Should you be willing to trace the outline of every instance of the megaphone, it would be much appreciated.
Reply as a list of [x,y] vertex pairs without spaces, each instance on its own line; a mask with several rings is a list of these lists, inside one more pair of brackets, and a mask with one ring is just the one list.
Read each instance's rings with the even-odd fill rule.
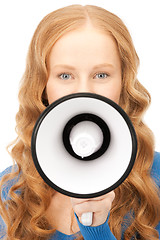
[[[48,106],[42,113],[37,121],[33,130],[31,145],[32,157],[36,168],[43,180],[51,187],[57,191],[68,196],[78,198],[94,198],[105,194],[117,188],[128,176],[134,164],[137,151],[137,142],[135,130],[128,116],[121,107],[111,100],[105,97],[96,94],[88,93],[76,93],[62,97]],[[84,225],[91,225],[92,221],[92,213],[85,213],[81,220]]]

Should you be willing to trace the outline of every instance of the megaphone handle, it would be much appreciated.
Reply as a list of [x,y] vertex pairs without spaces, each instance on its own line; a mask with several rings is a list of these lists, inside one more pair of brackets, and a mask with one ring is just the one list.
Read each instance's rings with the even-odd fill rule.
[[93,213],[91,212],[85,212],[87,213],[83,213],[81,217],[81,221],[83,225],[87,226],[91,226],[92,224]]

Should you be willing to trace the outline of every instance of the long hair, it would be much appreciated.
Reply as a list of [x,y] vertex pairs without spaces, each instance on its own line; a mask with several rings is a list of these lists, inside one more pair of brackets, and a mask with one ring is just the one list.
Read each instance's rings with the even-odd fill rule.
[[[122,226],[128,226],[123,236],[127,240],[139,233],[139,239],[151,240],[159,240],[158,233],[155,228],[160,220],[160,202],[157,188],[150,175],[150,171],[153,163],[154,151],[154,141],[152,133],[148,127],[143,123],[143,116],[151,101],[150,95],[146,89],[141,85],[137,78],[137,72],[139,61],[130,35],[122,20],[115,15],[102,8],[89,5],[85,6],[77,5],[72,5],[57,10],[47,15],[39,24],[33,36],[29,49],[26,64],[26,69],[21,82],[19,94],[19,110],[16,116],[16,125],[17,139],[12,143],[10,153],[18,168],[17,171],[11,173],[5,176],[1,182],[0,189],[2,190],[8,180],[19,176],[18,181],[12,187],[9,192],[10,199],[3,202],[0,197],[0,212],[7,226],[7,233],[8,239],[42,240],[48,239],[55,229],[51,229],[50,225],[45,215],[47,209],[51,201],[51,198],[54,192],[41,178],[35,168],[31,155],[31,137],[34,125],[38,117],[48,104],[45,88],[47,83],[48,75],[48,68],[47,64],[50,52],[52,47],[58,39],[66,33],[84,26],[89,21],[97,28],[106,33],[109,32],[116,41],[121,61],[122,75],[122,89],[120,99],[120,105],[126,112],[129,116],[135,128],[138,141],[138,151],[136,160],[133,169],[128,177],[115,191],[116,195],[110,212],[109,225],[111,230],[117,239],[121,239],[122,230]],[[125,214],[129,215],[128,221],[125,219]],[[16,191],[20,191],[19,195]],[[83,240],[83,237],[78,238]]]

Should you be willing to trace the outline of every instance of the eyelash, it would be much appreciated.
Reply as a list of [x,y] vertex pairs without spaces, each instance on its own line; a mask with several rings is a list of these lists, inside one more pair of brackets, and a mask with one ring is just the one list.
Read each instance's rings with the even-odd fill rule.
[[[66,80],[61,77],[61,76],[66,74],[67,75],[72,75],[70,73],[64,72],[59,74],[58,73],[58,78],[61,78],[62,80]],[[105,72],[99,72],[95,74],[94,77],[97,75],[101,74],[105,74],[107,76],[105,78],[109,77],[109,74]],[[67,80],[69,80],[68,78]]]

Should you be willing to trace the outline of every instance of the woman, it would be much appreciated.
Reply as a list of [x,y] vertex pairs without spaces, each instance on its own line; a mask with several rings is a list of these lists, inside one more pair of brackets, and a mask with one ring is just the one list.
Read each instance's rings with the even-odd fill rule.
[[[150,103],[150,95],[137,79],[137,71],[139,60],[135,50],[129,33],[122,21],[115,15],[101,8],[94,6],[88,6],[72,5],[55,11],[44,18],[37,28],[30,45],[25,72],[21,84],[19,95],[20,106],[16,118],[17,124],[16,129],[18,136],[12,146],[11,155],[17,164],[12,172],[10,168],[2,173],[0,207],[1,205],[1,215],[5,223],[1,219],[1,237],[7,232],[7,239],[102,239],[135,239],[158,240],[160,231],[160,201],[159,196],[160,154],[154,152],[154,143],[152,133],[142,120],[143,115]],[[77,92],[90,92],[99,94],[110,98],[122,107],[130,117],[136,131],[138,142],[138,154],[133,168],[127,179],[114,191],[98,198],[88,200],[72,199],[55,191],[45,184],[35,169],[31,155],[31,137],[34,125],[41,112],[52,102],[65,95]],[[81,222],[81,214],[89,211],[93,212],[93,225],[89,227],[83,226]],[[5,231],[5,224],[9,228]]]

